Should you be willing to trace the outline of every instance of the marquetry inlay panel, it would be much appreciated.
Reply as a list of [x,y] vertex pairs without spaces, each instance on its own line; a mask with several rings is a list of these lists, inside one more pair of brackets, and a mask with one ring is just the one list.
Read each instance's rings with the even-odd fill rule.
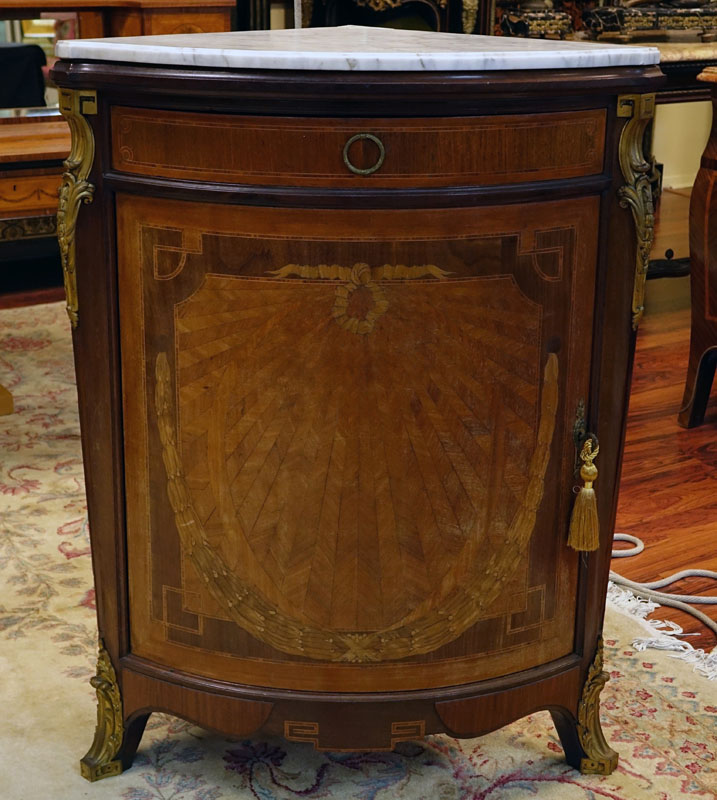
[[[226,183],[353,186],[450,185],[474,183],[491,184],[562,178],[596,174],[603,169],[605,110],[455,119],[339,119],[246,117],[116,107],[112,112],[114,169],[140,175]],[[381,167],[367,176],[352,175],[343,160],[344,147],[353,136],[366,131],[380,140],[386,151]],[[351,145],[346,154],[358,169],[375,166],[379,153],[373,140],[362,139]]]
[[[592,298],[581,288],[592,283],[596,236],[588,224],[596,199],[572,200],[568,223],[565,203],[430,212],[419,220],[409,211],[372,212],[371,239],[357,238],[359,212],[256,209],[119,197],[121,314],[143,324],[122,326],[125,356],[123,368],[128,495],[134,497],[128,520],[134,652],[162,662],[178,647],[189,670],[250,683],[308,688],[374,690],[411,687],[412,679],[444,685],[534,666],[572,651],[573,635],[567,600],[576,582],[576,561],[554,519],[567,519],[572,458],[571,425],[578,396],[586,390]],[[390,664],[402,661],[400,684]],[[576,326],[573,305],[586,311]]]
[[[330,750],[337,751],[334,739],[333,745],[331,734],[336,732],[331,731],[328,737],[318,721],[299,721],[286,719],[284,723],[282,732],[285,739],[291,741],[311,743],[316,750]],[[411,741],[418,741],[424,738],[426,734],[426,724],[424,720],[392,721],[384,732],[385,746],[374,746],[372,750],[379,750],[392,751],[400,742]],[[349,752],[354,751],[355,747],[338,748],[339,753],[342,750]],[[325,737],[329,741],[322,741]]]

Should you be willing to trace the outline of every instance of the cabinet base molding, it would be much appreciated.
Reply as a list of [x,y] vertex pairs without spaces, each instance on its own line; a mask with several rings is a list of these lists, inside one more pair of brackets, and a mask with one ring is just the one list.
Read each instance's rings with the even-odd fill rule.
[[[317,750],[343,752],[367,750],[390,751],[401,741],[416,741],[430,734],[443,733],[460,738],[476,738],[539,710],[550,710],[569,763],[585,774],[610,774],[617,765],[617,755],[606,743],[599,724],[599,695],[608,675],[602,671],[602,650],[601,646],[582,686],[580,682],[581,664],[574,659],[563,659],[554,666],[559,672],[545,675],[546,669],[532,670],[533,681],[520,674],[511,688],[503,678],[484,684],[479,695],[470,696],[471,687],[462,687],[458,697],[455,687],[442,691],[445,699],[437,701],[425,692],[341,695],[326,693],[265,692],[257,687],[243,687],[249,696],[236,696],[237,687],[209,680],[206,689],[188,687],[183,675],[133,657],[122,659],[120,668],[122,695],[109,654],[101,643],[96,677],[91,680],[98,697],[98,722],[93,746],[81,762],[81,775],[91,782],[118,774],[131,766],[148,718],[153,711],[167,712],[224,735],[242,737],[258,733],[281,735],[290,741],[311,743]],[[266,701],[250,697],[265,693]]]

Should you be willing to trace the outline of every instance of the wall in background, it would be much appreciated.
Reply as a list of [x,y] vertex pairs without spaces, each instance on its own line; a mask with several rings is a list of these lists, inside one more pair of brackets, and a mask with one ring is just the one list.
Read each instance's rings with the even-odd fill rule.
[[270,5],[270,25],[271,29],[282,29],[294,27],[294,5],[292,0],[271,0]]
[[709,135],[712,116],[712,107],[709,101],[658,105],[656,109],[653,144],[653,150],[657,161],[664,165],[663,188],[683,188],[692,186],[700,164],[700,159]]

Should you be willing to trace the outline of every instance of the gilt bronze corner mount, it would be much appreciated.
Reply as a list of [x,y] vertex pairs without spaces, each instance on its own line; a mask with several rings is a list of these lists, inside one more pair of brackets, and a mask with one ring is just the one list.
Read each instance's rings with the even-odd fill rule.
[[599,699],[601,691],[609,678],[608,673],[603,670],[603,640],[601,635],[598,640],[594,659],[589,669],[584,685],[578,709],[578,735],[581,746],[586,755],[580,761],[580,771],[584,774],[609,775],[617,768],[618,754],[609,747],[602,730],[599,714]]
[[75,231],[80,205],[92,202],[95,188],[88,180],[94,159],[95,149],[94,134],[85,116],[98,114],[96,91],[59,89],[59,106],[70,127],[72,141],[70,154],[64,163],[64,171],[59,196],[57,219],[57,232],[60,249],[66,295],[67,310],[73,329],[77,327],[79,319],[75,256]]
[[96,674],[91,680],[91,685],[95,688],[97,696],[97,723],[94,740],[90,749],[80,762],[82,776],[92,782],[119,774],[123,771],[122,761],[118,756],[122,745],[124,733],[122,701],[115,671],[103,641],[100,640]]
[[632,328],[637,330],[644,312],[645,286],[650,254],[654,236],[654,207],[651,177],[653,166],[651,157],[646,156],[644,142],[646,128],[655,115],[655,94],[631,94],[618,97],[617,116],[629,118],[621,132],[619,144],[619,161],[625,184],[619,190],[620,205],[631,210],[635,226],[637,241],[635,272],[632,305]]

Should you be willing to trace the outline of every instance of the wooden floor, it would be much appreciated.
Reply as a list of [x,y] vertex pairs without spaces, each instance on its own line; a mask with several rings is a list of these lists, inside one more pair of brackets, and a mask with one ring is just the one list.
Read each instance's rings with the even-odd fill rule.
[[[657,580],[689,567],[717,570],[717,386],[713,392],[704,425],[688,431],[679,427],[676,418],[683,392],[689,341],[689,278],[668,279],[649,281],[645,316],[638,335],[616,529],[639,537],[645,542],[645,551],[637,557],[613,560],[613,569],[628,578],[644,582]],[[673,249],[676,257],[688,255],[687,232],[688,193],[665,193],[659,212],[660,218],[653,255],[660,258],[668,247]],[[692,645],[710,650],[717,645],[717,638],[699,622],[679,611],[662,608],[653,616],[674,620],[689,631],[700,631],[700,637],[688,637]],[[717,594],[717,584],[691,577],[673,585],[672,592]],[[717,621],[717,606],[701,606],[702,611]]]
[[[689,278],[648,281],[647,311],[639,332],[616,530],[639,536],[646,543],[645,552],[633,558],[613,560],[613,569],[628,578],[639,581],[653,581],[692,566],[717,570],[717,391],[715,387],[704,425],[690,431],[679,428],[676,418],[682,395],[689,341]],[[689,191],[664,192],[658,215],[654,257],[663,257],[666,249],[673,249],[675,257],[688,256],[687,222]],[[661,618],[673,619],[689,631],[700,631],[700,637],[689,637],[695,646],[711,649],[717,645],[717,638],[699,623],[681,612],[663,608],[656,613]],[[28,305],[62,299],[62,289],[48,289],[0,297],[0,307]],[[674,590],[695,593],[708,588],[717,595],[717,589],[698,579],[689,579],[674,585]],[[717,621],[717,606],[702,608]]]

